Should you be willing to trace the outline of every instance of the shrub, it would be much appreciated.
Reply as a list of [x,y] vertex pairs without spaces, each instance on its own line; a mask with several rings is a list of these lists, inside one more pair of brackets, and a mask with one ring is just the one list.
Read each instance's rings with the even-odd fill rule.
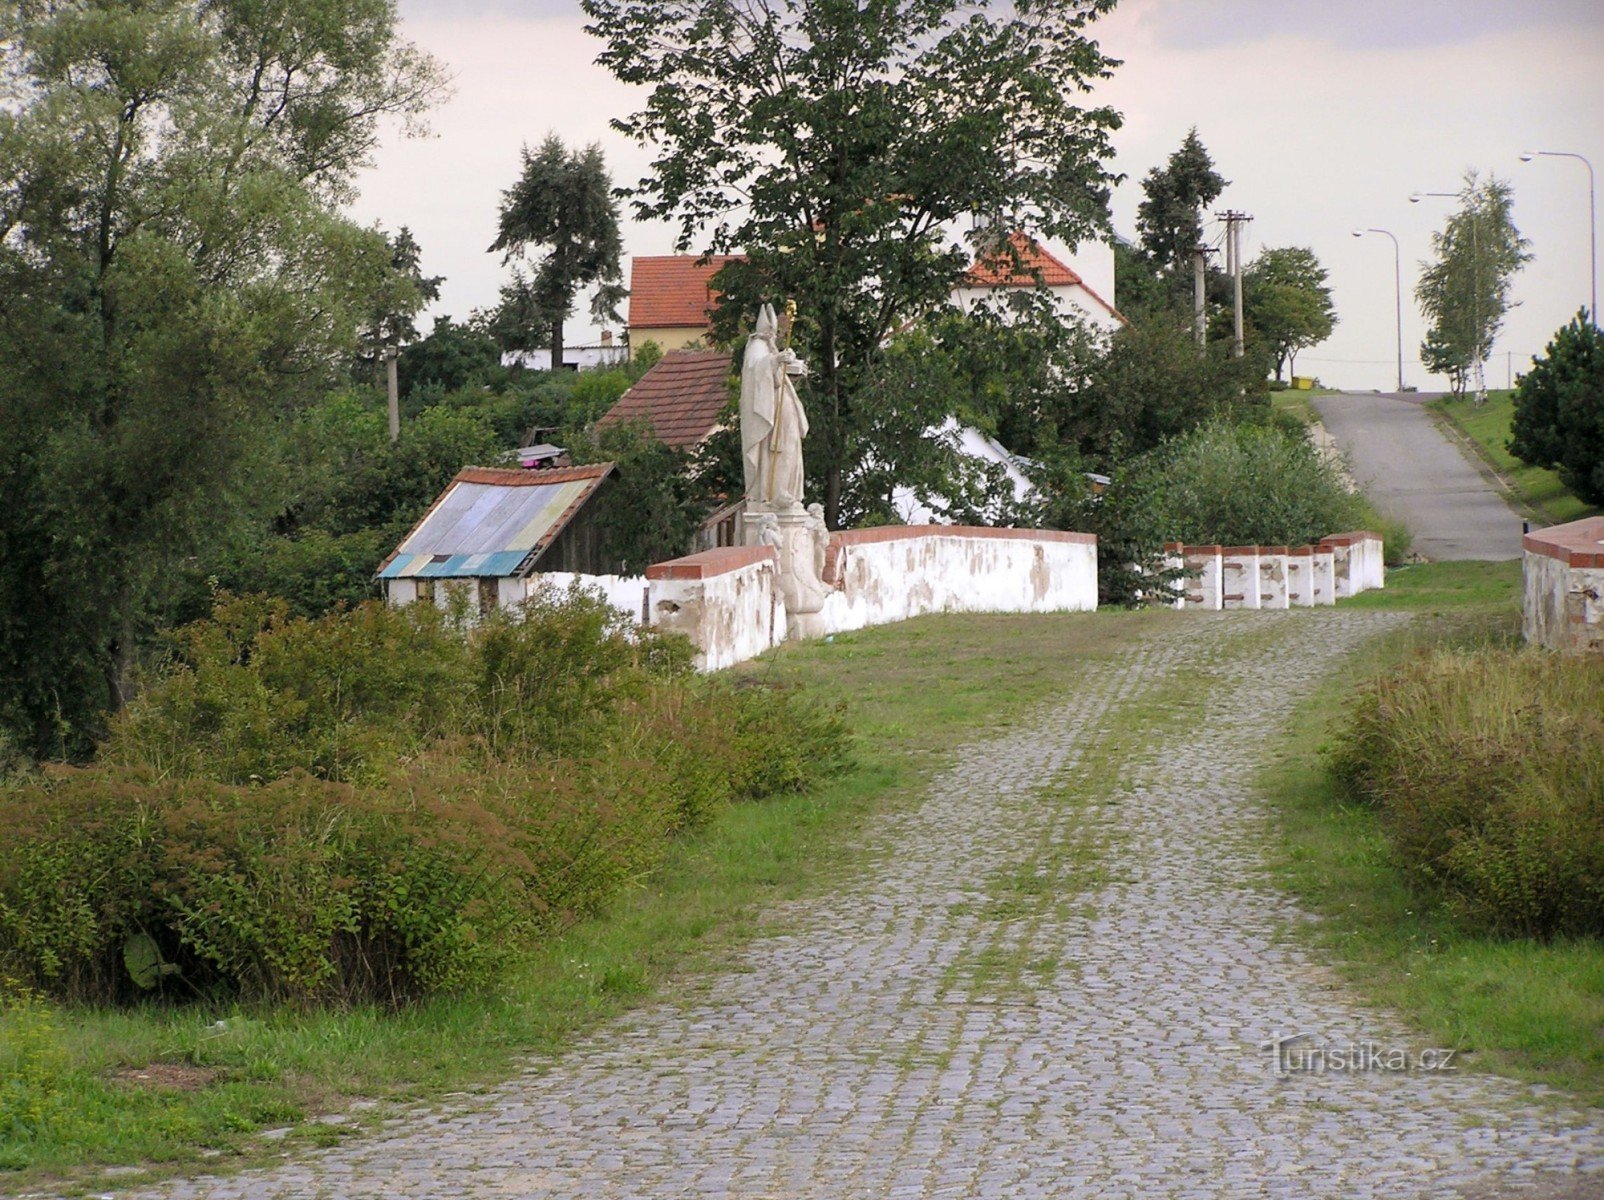
[[1480,929],[1530,936],[1604,935],[1604,662],[1527,650],[1433,653],[1377,680],[1356,701],[1331,756],[1331,769],[1350,792],[1378,807],[1403,865],[1418,882],[1440,893],[1467,924]]
[[1266,422],[1211,422],[1119,467],[1103,497],[1085,505],[1084,524],[1099,536],[1099,597],[1101,603],[1126,604],[1160,593],[1163,543],[1303,545],[1329,534],[1359,527],[1366,512],[1362,499],[1349,491],[1338,468],[1319,454],[1300,426],[1290,430],[1272,419]]
[[1604,337],[1585,310],[1555,334],[1542,358],[1534,358],[1532,371],[1520,377],[1514,403],[1510,452],[1528,463],[1557,470],[1564,485],[1589,503],[1604,504]]
[[283,601],[221,596],[212,619],[181,631],[177,663],[120,717],[101,766],[19,780],[0,792],[0,976],[69,1000],[120,1001],[157,987],[170,994],[214,994],[300,1003],[402,1002],[418,996],[479,986],[545,934],[591,912],[658,865],[675,833],[702,823],[722,806],[806,787],[846,763],[847,734],[840,719],[787,694],[740,690],[692,676],[687,642],[636,630],[597,597],[541,595],[518,618],[500,614],[467,631],[430,606],[364,606],[313,620],[289,617]]

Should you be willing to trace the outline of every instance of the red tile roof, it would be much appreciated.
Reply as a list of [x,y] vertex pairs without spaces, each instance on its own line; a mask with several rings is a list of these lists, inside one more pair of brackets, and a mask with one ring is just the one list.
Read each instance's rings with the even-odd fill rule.
[[1036,242],[1020,232],[1015,232],[1008,238],[1013,252],[1021,264],[1017,268],[1009,254],[1001,252],[984,260],[977,260],[968,273],[967,282],[972,286],[986,287],[1005,286],[1034,286],[1036,282],[1035,272],[1039,272],[1043,283],[1048,287],[1084,285],[1078,274]]
[[724,351],[679,351],[667,353],[598,420],[599,427],[627,421],[644,421],[658,438],[673,448],[689,448],[698,444],[716,428],[730,398],[729,378],[732,371],[732,355]]
[[628,323],[631,328],[704,328],[710,324],[709,312],[717,294],[708,284],[712,276],[735,256],[711,256],[705,260],[693,255],[639,256],[632,259]]

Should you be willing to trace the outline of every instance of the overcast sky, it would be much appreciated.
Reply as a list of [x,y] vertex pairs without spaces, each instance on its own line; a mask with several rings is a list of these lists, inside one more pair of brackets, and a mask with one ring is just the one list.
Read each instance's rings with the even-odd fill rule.
[[[1298,357],[1298,370],[1338,387],[1391,388],[1395,373],[1393,257],[1386,237],[1351,237],[1354,228],[1378,227],[1395,233],[1403,249],[1405,382],[1438,387],[1415,361],[1424,328],[1410,294],[1420,265],[1453,200],[1408,201],[1414,191],[1455,191],[1467,167],[1494,173],[1514,185],[1515,218],[1536,256],[1515,282],[1515,299],[1489,366],[1489,385],[1502,386],[1589,297],[1588,176],[1574,159],[1518,160],[1523,148],[1581,153],[1604,169],[1604,5],[1590,0],[1126,0],[1094,29],[1105,50],[1124,63],[1097,95],[1125,115],[1113,167],[1128,177],[1113,195],[1114,226],[1130,237],[1143,174],[1166,159],[1193,124],[1230,185],[1219,203],[1254,215],[1244,238],[1248,258],[1265,246],[1309,245],[1329,271],[1340,324],[1330,340]],[[600,44],[585,34],[578,4],[561,0],[400,0],[405,35],[442,61],[454,77],[454,95],[434,112],[430,138],[389,138],[362,182],[356,216],[392,230],[407,224],[422,245],[425,270],[447,277],[435,313],[460,317],[494,303],[505,270],[484,248],[493,240],[500,193],[517,177],[520,147],[555,132],[571,145],[600,142],[617,183],[643,175],[649,154],[608,129],[608,120],[637,108],[641,96],[593,64]],[[629,221],[625,229],[626,254],[670,253],[673,231]],[[587,340],[592,331],[581,314],[568,340]]]

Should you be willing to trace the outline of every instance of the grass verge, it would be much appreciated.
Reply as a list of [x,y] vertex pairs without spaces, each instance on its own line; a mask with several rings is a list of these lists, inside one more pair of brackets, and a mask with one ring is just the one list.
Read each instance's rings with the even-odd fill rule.
[[1604,944],[1596,940],[1540,941],[1469,935],[1451,921],[1440,905],[1407,885],[1375,812],[1338,794],[1318,756],[1305,752],[1325,739],[1357,685],[1423,647],[1443,641],[1503,644],[1513,639],[1518,613],[1518,564],[1435,563],[1388,574],[1387,589],[1349,603],[1415,610],[1420,615],[1411,626],[1366,648],[1299,708],[1280,755],[1272,756],[1260,779],[1281,826],[1278,874],[1303,905],[1324,919],[1299,927],[1364,997],[1397,1010],[1440,1045],[1462,1048],[1463,1063],[1566,1089],[1591,1105],[1604,1102]]
[[1484,404],[1478,406],[1470,396],[1456,398],[1445,396],[1431,402],[1428,407],[1466,440],[1522,507],[1544,524],[1564,523],[1604,511],[1590,506],[1565,488],[1555,472],[1522,462],[1509,452],[1506,445],[1510,437],[1514,411],[1514,393],[1508,390],[1490,391]]
[[[521,966],[493,993],[437,999],[397,1012],[368,1008],[340,1011],[156,1006],[121,1011],[26,1004],[0,1014],[0,1183],[7,1191],[104,1189],[106,1167],[139,1168],[118,1183],[191,1170],[245,1167],[352,1135],[405,1105],[503,1080],[526,1055],[557,1052],[598,1023],[648,998],[690,990],[764,928],[764,912],[776,901],[814,892],[860,862],[855,850],[864,821],[916,794],[916,786],[963,742],[1018,720],[1029,707],[1073,682],[1077,661],[1115,655],[1156,624],[1185,616],[1149,611],[1039,617],[963,616],[928,618],[793,647],[737,670],[754,684],[804,687],[823,698],[841,698],[860,737],[860,766],[819,793],[727,807],[706,828],[674,846],[667,864],[593,920],[576,926]],[[8,1094],[7,1074],[35,1085]],[[315,1118],[342,1113],[337,1124]]]

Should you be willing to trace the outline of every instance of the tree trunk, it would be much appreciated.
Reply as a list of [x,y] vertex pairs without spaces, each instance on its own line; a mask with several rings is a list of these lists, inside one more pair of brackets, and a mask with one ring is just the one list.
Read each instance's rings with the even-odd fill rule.
[[563,322],[559,319],[553,321],[551,332],[551,370],[556,371],[562,370],[564,365]]

